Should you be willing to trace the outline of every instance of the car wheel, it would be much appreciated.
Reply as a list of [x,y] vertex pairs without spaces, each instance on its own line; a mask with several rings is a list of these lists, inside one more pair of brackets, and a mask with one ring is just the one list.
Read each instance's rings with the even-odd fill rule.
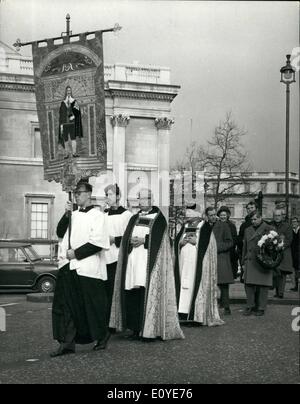
[[38,282],[36,288],[40,293],[49,293],[54,292],[55,286],[55,279],[51,278],[53,277],[46,276],[48,277],[42,277]]

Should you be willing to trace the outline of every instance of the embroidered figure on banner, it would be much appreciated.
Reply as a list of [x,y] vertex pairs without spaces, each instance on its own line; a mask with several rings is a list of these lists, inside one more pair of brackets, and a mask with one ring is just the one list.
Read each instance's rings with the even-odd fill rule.
[[74,174],[78,180],[85,177],[87,172],[92,172],[96,174],[106,169],[107,161],[106,130],[104,76],[102,32],[96,30],[94,38],[89,39],[86,34],[79,34],[75,41],[70,41],[70,37],[64,37],[63,43],[57,45],[53,39],[47,39],[46,46],[39,46],[39,42],[34,42],[32,46],[34,71],[35,88],[43,154],[44,176],[46,180],[64,183],[63,172],[63,167],[70,162]]
[[44,179],[61,183],[64,190],[70,194],[80,179],[87,179],[107,170],[106,116],[105,109],[104,69],[103,50],[103,32],[118,32],[121,28],[117,23],[113,28],[73,34],[70,28],[70,15],[66,14],[66,31],[61,33],[61,36],[26,42],[17,39],[14,45],[18,51],[23,46],[32,45],[32,51],[36,105],[40,130],[43,159]]
[[77,139],[83,137],[82,125],[82,121],[80,108],[77,100],[73,98],[71,86],[67,86],[65,92],[65,97],[60,106],[59,115],[59,144],[64,148],[65,154],[64,159],[68,158],[71,153],[75,157],[79,157],[77,149]]

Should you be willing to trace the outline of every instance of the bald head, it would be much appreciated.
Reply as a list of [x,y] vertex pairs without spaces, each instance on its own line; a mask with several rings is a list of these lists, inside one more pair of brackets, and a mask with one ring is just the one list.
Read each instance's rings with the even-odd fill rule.
[[283,213],[281,209],[275,209],[273,213],[273,218],[275,223],[281,223],[283,220]]
[[153,200],[153,195],[151,190],[147,188],[142,188],[138,193],[139,206],[141,210],[145,210],[146,211],[152,206]]

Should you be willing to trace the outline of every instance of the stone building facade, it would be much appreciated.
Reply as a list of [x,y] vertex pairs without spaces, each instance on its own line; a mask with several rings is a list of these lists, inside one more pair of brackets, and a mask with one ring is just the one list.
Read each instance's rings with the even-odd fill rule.
[[[172,123],[171,114],[171,103],[178,93],[180,87],[170,83],[170,69],[153,66],[144,66],[136,64],[105,64],[104,69],[107,148],[107,171],[89,180],[94,186],[93,198],[96,204],[102,204],[104,200],[103,188],[111,181],[118,182],[123,192],[123,203],[136,206],[136,192],[140,186],[151,186],[154,193],[155,203],[167,212],[169,194],[168,187],[163,184],[169,169],[169,146]],[[56,238],[55,231],[56,225],[63,211],[67,195],[62,190],[61,185],[53,182],[49,183],[43,179],[43,166],[40,142],[40,136],[33,80],[32,58],[23,56],[0,41],[0,203],[1,207],[0,226],[0,238],[27,239],[35,243],[40,253],[47,255],[49,241]]]
[[[285,172],[248,172],[243,178],[243,182],[232,180],[230,185],[227,181],[221,181],[221,190],[230,186],[230,190],[226,195],[223,201],[219,202],[218,206],[225,205],[231,209],[232,218],[239,227],[246,215],[246,206],[249,201],[257,198],[260,191],[262,192],[262,212],[264,219],[271,220],[275,207],[285,208]],[[185,179],[182,187],[182,173],[177,171],[171,173],[171,201],[178,205],[185,200],[190,202],[194,198],[202,212],[205,206],[214,205],[214,194],[215,184],[214,177],[208,173],[200,172],[194,177],[195,185],[192,187],[193,177],[191,172],[185,171]],[[295,173],[289,172],[289,217],[296,216],[300,218],[300,201],[299,176]],[[174,183],[176,196],[172,195],[174,192]],[[184,189],[184,193],[182,196],[182,189]]]

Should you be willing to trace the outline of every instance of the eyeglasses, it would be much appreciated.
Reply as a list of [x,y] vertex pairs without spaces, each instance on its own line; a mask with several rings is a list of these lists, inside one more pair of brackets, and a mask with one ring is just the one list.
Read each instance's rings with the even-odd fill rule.
[[83,193],[86,193],[88,191],[76,191],[75,190],[74,195],[79,195]]

